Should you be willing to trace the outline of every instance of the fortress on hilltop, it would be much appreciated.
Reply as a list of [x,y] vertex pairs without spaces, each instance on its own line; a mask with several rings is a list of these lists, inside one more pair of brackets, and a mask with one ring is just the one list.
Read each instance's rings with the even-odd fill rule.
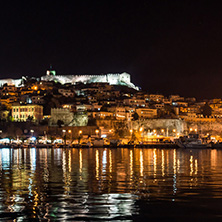
[[108,83],[111,85],[121,85],[129,87],[134,89],[139,90],[138,86],[137,88],[133,83],[132,84],[130,78],[130,74],[126,73],[126,72],[119,74],[112,74],[92,75],[56,75],[56,72],[53,70],[48,70],[46,73],[46,75],[41,77],[41,80],[48,81],[56,81],[61,83],[62,84],[70,83],[75,85],[75,84],[79,82],[86,83],[94,83],[99,82],[104,83]]
[[[118,74],[111,74],[91,75],[56,75],[56,72],[53,70],[47,70],[46,75],[41,77],[41,80],[46,81],[56,81],[61,83],[62,84],[70,83],[74,85],[79,82],[84,83],[108,83],[111,85],[121,85],[126,86],[132,88],[139,91],[139,87],[135,86],[131,81],[131,79],[130,74],[129,74],[125,72]],[[21,79],[1,79],[0,82],[0,86],[2,86],[7,83],[9,85],[14,85],[18,87],[23,85],[22,77]]]

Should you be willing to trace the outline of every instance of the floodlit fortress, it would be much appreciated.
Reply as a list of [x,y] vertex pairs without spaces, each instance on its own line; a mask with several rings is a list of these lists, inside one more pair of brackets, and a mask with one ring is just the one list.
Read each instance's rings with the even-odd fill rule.
[[[112,74],[92,75],[56,75],[56,72],[53,70],[47,70],[46,75],[41,77],[41,80],[46,81],[52,81],[59,82],[62,84],[70,83],[74,85],[77,83],[108,83],[111,85],[121,85],[126,86],[132,88],[136,90],[140,89],[132,83],[130,78],[130,74],[126,73],[126,72],[119,74]],[[0,82],[0,86],[2,86],[7,83],[9,85],[14,85],[17,87],[19,87],[23,85],[23,83],[22,79],[1,79]]]
[[103,83],[108,83],[111,85],[121,85],[136,89],[136,90],[140,89],[137,87],[132,83],[131,82],[130,78],[130,74],[126,73],[126,72],[119,74],[113,74],[93,75],[56,75],[55,71],[50,71],[48,70],[46,74],[46,75],[41,77],[41,80],[48,81],[56,81],[61,83],[62,84],[70,83],[75,85],[75,84],[80,82],[83,83],[94,83],[98,82]]

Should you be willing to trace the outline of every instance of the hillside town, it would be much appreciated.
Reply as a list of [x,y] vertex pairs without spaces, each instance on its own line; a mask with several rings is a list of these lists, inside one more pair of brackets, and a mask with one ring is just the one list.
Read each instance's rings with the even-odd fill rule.
[[90,77],[87,81],[84,77],[71,81],[70,75],[68,81],[62,82],[58,80],[55,71],[49,70],[44,78],[24,77],[19,85],[12,81],[4,81],[0,88],[0,135],[2,142],[6,138],[10,140],[19,141],[34,140],[44,144],[51,143],[83,144],[92,141],[96,138],[101,138],[108,143],[113,140],[118,141],[123,144],[136,143],[146,143],[158,141],[166,141],[171,142],[173,138],[178,138],[191,132],[195,132],[215,141],[220,141],[222,134],[222,100],[218,98],[200,101],[193,97],[188,98],[178,95],[165,96],[161,94],[151,94],[140,89],[130,82],[130,74],[118,75],[118,80],[112,82],[113,78],[100,81],[96,76]]

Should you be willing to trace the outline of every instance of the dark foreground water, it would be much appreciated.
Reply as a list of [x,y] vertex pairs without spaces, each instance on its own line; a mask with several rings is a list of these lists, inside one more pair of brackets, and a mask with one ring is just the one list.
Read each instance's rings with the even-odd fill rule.
[[137,148],[131,149],[56,149],[6,149],[0,149],[0,221],[107,221],[111,220],[120,221],[158,221],[168,219],[172,221],[222,221],[222,150],[193,150],[171,149],[141,149]]

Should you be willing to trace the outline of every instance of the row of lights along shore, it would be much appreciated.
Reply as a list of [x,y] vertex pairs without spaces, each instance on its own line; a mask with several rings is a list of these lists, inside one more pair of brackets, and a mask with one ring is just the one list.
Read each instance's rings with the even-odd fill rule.
[[[82,130],[79,130],[78,134],[80,135],[78,136],[81,136],[83,132]],[[98,136],[99,134],[99,130],[97,130],[99,129],[95,130],[96,135]],[[68,134],[69,132],[71,135],[72,131],[73,130],[68,130]],[[63,133],[66,133],[66,130],[62,130]]]

